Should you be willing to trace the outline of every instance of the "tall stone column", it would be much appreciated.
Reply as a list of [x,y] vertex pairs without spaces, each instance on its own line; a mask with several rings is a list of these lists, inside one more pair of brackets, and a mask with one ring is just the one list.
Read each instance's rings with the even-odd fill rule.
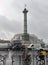
[[23,12],[24,14],[24,40],[27,41],[29,40],[29,35],[27,33],[27,16],[28,10],[25,8]]

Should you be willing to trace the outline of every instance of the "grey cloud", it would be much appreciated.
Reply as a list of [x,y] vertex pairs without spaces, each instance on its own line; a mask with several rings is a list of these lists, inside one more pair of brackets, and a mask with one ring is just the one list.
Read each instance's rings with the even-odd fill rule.
[[1,26],[0,30],[4,30],[10,32],[8,31],[12,32],[17,33],[21,32],[22,28],[22,26],[21,22],[19,22],[12,20],[14,21],[10,21],[4,16],[0,16],[0,28]]
[[[30,16],[30,21],[28,21],[28,31],[29,33],[34,33],[41,37],[42,38],[47,40],[48,39],[48,5],[46,4],[46,2],[43,3],[41,0],[40,3],[38,2],[34,2],[32,6],[32,9],[30,13],[31,13],[31,16]],[[45,3],[45,5],[44,4]],[[42,3],[41,3],[42,2]],[[39,4],[38,3],[39,3]],[[32,13],[31,13],[32,12]]]

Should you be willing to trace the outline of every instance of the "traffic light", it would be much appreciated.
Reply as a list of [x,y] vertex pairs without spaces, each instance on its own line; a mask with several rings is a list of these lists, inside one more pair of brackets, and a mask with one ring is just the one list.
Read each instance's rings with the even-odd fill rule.
[[45,59],[46,51],[42,49],[40,49],[39,52],[39,56],[40,60],[44,60]]

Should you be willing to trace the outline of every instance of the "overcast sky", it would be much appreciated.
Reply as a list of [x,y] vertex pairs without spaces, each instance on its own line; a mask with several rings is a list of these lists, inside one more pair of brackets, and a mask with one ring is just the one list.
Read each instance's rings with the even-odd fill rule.
[[11,39],[13,35],[19,33],[23,33],[23,27],[24,23],[23,19],[24,19],[22,11],[23,11],[26,3],[27,6],[26,7],[29,12],[28,13],[28,20],[27,18],[28,22],[28,33],[37,35],[38,37],[44,39],[47,43],[48,41],[48,0],[0,0],[0,39]]

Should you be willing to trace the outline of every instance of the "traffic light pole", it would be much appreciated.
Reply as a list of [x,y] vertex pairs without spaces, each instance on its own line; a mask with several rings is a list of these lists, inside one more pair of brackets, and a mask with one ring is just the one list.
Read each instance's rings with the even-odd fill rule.
[[[28,56],[28,49],[26,47],[25,52],[25,57],[27,53]],[[26,59],[25,61],[25,65],[28,65],[28,63]]]
[[36,65],[38,65],[38,57],[36,55]]
[[19,56],[19,65],[21,65],[21,56]]

